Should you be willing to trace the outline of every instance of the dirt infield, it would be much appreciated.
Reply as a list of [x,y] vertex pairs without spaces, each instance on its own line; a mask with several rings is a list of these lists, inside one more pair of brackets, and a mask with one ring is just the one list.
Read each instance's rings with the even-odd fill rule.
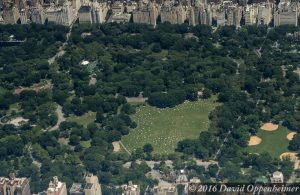
[[114,141],[116,142],[112,142],[114,149],[113,151],[115,152],[119,152],[121,148],[120,149],[120,145],[119,141]]
[[273,131],[277,130],[279,126],[276,124],[270,123],[266,123],[260,127],[262,128],[260,129],[267,131]]
[[284,152],[286,153],[282,153],[280,156],[280,160],[284,160],[282,159],[290,157],[288,158],[292,159],[290,160],[294,162],[295,160],[296,162],[297,157],[297,153],[293,152]]
[[296,132],[292,132],[288,134],[287,137],[288,140],[292,140],[294,136],[294,135],[298,134]]
[[248,146],[253,146],[257,145],[261,143],[262,139],[257,136],[251,136],[249,141]]

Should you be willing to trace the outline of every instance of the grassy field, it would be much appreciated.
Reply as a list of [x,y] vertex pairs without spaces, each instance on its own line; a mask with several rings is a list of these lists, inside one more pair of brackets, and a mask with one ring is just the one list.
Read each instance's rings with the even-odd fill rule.
[[157,53],[151,53],[151,56],[158,60],[162,60],[164,58],[168,55],[168,50],[162,50],[161,52]]
[[271,156],[278,159],[281,153],[289,151],[288,148],[289,140],[286,138],[287,134],[291,132],[287,128],[280,126],[279,126],[278,130],[274,131],[265,131],[260,129],[256,135],[262,139],[262,141],[259,145],[253,146],[248,147],[248,151],[252,153],[258,153],[269,152]]
[[6,92],[8,91],[4,88],[2,87],[0,87],[0,88],[0,95],[2,95]]
[[81,141],[80,143],[83,147],[84,148],[89,148],[91,145],[91,140],[87,140],[89,141]]
[[131,152],[138,148],[142,148],[144,144],[149,143],[154,147],[154,153],[165,154],[174,152],[177,142],[186,138],[196,139],[201,131],[204,131],[208,129],[209,122],[208,117],[209,113],[214,109],[217,104],[212,98],[208,100],[201,100],[194,102],[186,102],[173,108],[169,108],[161,109],[147,105],[138,107],[136,114],[133,115],[133,119],[138,125],[137,129],[132,129],[128,135],[122,137],[122,141],[126,148]]
[[71,115],[71,116],[67,118],[67,121],[73,122],[77,122],[77,123],[82,125],[86,127],[87,127],[87,125],[94,121],[96,117],[96,113],[94,112],[89,112],[83,115],[78,117],[79,116]]

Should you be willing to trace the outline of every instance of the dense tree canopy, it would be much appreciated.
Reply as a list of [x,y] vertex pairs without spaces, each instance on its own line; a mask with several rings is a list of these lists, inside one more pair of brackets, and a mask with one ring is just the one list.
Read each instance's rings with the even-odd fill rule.
[[[279,161],[268,154],[259,155],[247,153],[246,148],[250,135],[255,135],[262,122],[272,121],[283,125],[293,131],[300,132],[300,114],[299,110],[300,80],[296,71],[299,66],[300,54],[292,52],[299,49],[299,41],[285,35],[299,30],[299,27],[281,27],[270,29],[264,26],[245,26],[238,30],[228,26],[219,28],[214,33],[209,26],[197,26],[160,24],[154,29],[149,25],[129,24],[80,25],[74,26],[65,54],[52,64],[48,65],[48,59],[56,53],[59,47],[66,39],[67,28],[50,24],[43,26],[34,24],[28,25],[10,25],[0,26],[4,38],[12,34],[24,43],[0,47],[0,138],[0,175],[6,175],[11,171],[17,171],[20,176],[31,177],[33,192],[43,191],[54,174],[69,185],[73,182],[81,182],[85,171],[97,174],[107,193],[114,191],[110,186],[124,184],[131,180],[141,185],[143,190],[149,185],[154,185],[155,181],[144,176],[150,170],[146,163],[136,164],[136,159],[157,160],[172,159],[176,168],[187,168],[189,177],[198,176],[204,181],[213,181],[220,180],[234,182],[253,181],[256,177],[269,174],[279,169],[288,177],[291,173],[289,161]],[[214,95],[220,104],[209,116],[211,122],[209,128],[195,139],[187,139],[179,142],[175,153],[165,157],[152,154],[153,147],[149,144],[135,150],[130,157],[127,153],[113,153],[112,142],[119,140],[137,125],[130,115],[135,113],[135,106],[127,102],[126,97],[147,98],[150,105],[162,108],[175,106],[187,100],[195,101],[199,98],[209,98]],[[82,116],[91,112],[95,113],[95,120],[86,125],[68,121],[62,122],[57,130],[47,131],[57,123],[58,117],[55,110],[60,105],[65,116]],[[182,163],[194,157],[204,160],[217,159],[219,165],[211,165],[206,169],[191,162]],[[18,126],[6,123],[17,116],[28,119],[27,123]],[[299,151],[299,135],[290,142],[290,150]],[[170,169],[162,162],[157,168],[167,173]],[[122,165],[128,161],[134,161],[128,169]],[[261,57],[257,56],[255,50],[262,46]],[[46,81],[51,82],[50,88],[42,83]],[[226,137],[224,148],[220,147]],[[89,61],[85,66],[83,61]]]

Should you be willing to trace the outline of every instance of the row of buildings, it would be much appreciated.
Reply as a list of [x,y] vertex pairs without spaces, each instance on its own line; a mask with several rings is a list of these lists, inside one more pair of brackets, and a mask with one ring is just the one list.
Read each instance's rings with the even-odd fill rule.
[[[0,20],[0,23],[9,24],[13,24],[17,23],[26,24],[31,22],[36,23],[45,23],[45,21],[52,22],[63,25],[68,26],[77,18],[76,14],[79,7],[75,7],[79,4],[75,3],[81,0],[68,1],[64,1],[59,4],[49,3],[41,3],[40,1],[30,0],[32,1],[16,0],[4,0],[2,7],[2,16]],[[15,1],[21,2],[23,3],[18,3]]]
[[283,1],[276,5],[274,2],[262,2],[249,4],[245,4],[245,1],[220,1],[207,3],[207,0],[203,0],[177,1],[169,0],[158,3],[154,1],[142,0],[137,3],[129,1],[118,1],[111,3],[86,0],[3,0],[2,10],[0,19],[0,23],[11,24],[18,23],[25,24],[31,22],[42,24],[46,21],[67,26],[70,26],[74,21],[78,19],[79,23],[89,23],[118,22],[128,22],[132,19],[133,23],[140,23],[149,24],[155,26],[157,21],[164,22],[168,22],[172,24],[181,24],[187,22],[191,25],[203,24],[217,26],[232,25],[238,27],[242,25],[272,25],[276,26],[289,24],[298,26],[298,22],[300,7],[300,3],[297,2]]
[[[66,183],[59,181],[59,180],[56,176],[51,180],[47,189],[47,190],[38,193],[37,195],[68,195],[66,194],[75,195],[102,195],[101,189],[101,185],[99,184],[98,177],[91,174],[87,174],[85,177],[85,183],[83,184],[79,183],[75,183],[74,182],[68,193]],[[10,174],[9,178],[0,177],[0,195],[31,195],[30,184],[30,182],[28,178],[16,178],[14,174]]]
[[[98,180],[98,177],[92,174],[87,174],[85,178],[85,183],[73,183],[69,191],[67,190],[66,183],[59,181],[56,175],[50,183],[47,190],[39,193],[36,195],[98,195],[102,195],[101,186]],[[158,195],[178,195],[178,187],[179,185],[183,186],[184,194],[188,194],[190,184],[197,185],[202,182],[196,176],[188,181],[186,174],[180,174],[176,180],[176,182],[171,185],[159,185],[152,188],[147,187],[145,191],[145,195],[151,194]],[[0,177],[0,195],[31,195],[29,181],[29,179],[25,178],[16,178],[14,174],[11,174],[9,178]],[[130,183],[120,186],[116,186],[122,189],[122,195],[140,195],[141,193],[139,185],[134,185],[131,181]],[[271,183],[282,183],[284,182],[282,173],[278,171],[274,172],[269,181],[266,177],[258,178],[256,183],[267,183],[271,181]]]
[[231,1],[225,1],[221,4],[209,3],[211,4],[200,3],[200,2],[190,6],[185,6],[179,3],[179,4],[172,1],[168,1],[160,5],[151,2],[147,3],[140,3],[133,12],[133,22],[156,25],[157,18],[160,17],[161,22],[168,22],[172,24],[180,24],[187,22],[191,25],[204,24],[217,26],[232,25],[238,27],[242,25],[272,25],[276,26],[283,25],[298,25],[300,3],[282,2],[277,5],[270,2],[265,2],[254,4],[249,4],[241,7],[238,3],[235,4]]
[[[191,25],[203,24],[216,26],[233,25],[237,27],[244,25],[272,25],[276,26],[289,24],[298,26],[298,20],[300,7],[300,3],[292,3],[288,1],[280,2],[277,6],[272,2],[265,2],[241,5],[232,1],[224,1],[220,3],[207,3],[207,1],[195,1],[185,5],[179,2],[171,1],[165,1],[162,3],[140,1],[139,3],[133,2],[124,2],[117,1],[110,5],[105,2],[74,0],[70,1],[62,0],[55,2],[48,1],[42,3],[38,1],[31,1],[31,4],[21,3],[16,3],[15,0],[5,0],[3,4],[2,22],[2,23],[11,24],[19,22],[23,24],[31,22],[43,24],[46,21],[68,26],[78,18],[79,23],[102,23],[106,21],[111,22],[129,22],[132,16],[132,22],[150,24],[155,26],[158,20],[162,22],[168,22],[172,24],[180,24],[187,22]],[[111,12],[110,17],[107,17],[109,9]]]
[[[102,195],[101,186],[98,180],[98,177],[92,174],[87,174],[85,177],[85,183],[73,183],[68,192],[67,188],[66,183],[61,181],[55,176],[50,182],[48,187],[45,191],[37,193],[36,195]],[[16,178],[12,173],[9,178],[0,177],[0,195],[31,195],[29,178]],[[171,194],[177,195],[177,185],[176,184],[169,186],[157,186],[153,188],[147,188],[146,194],[155,194],[164,195],[168,194],[173,195]],[[117,186],[116,187],[122,190],[122,195],[140,195],[141,193],[139,185],[136,185],[129,181],[128,184]],[[185,190],[187,193],[188,182],[186,178],[184,181],[179,182],[185,185]],[[200,179],[194,178],[189,181],[192,183],[200,183]]]

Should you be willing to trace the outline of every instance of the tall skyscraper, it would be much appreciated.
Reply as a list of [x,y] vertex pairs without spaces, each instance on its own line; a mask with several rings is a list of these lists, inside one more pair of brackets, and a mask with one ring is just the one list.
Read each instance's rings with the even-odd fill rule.
[[19,11],[17,7],[13,5],[9,7],[4,7],[3,12],[3,17],[5,24],[16,24],[20,17]]
[[217,23],[217,26],[224,26],[226,25],[225,10],[223,9],[218,9],[217,11],[217,15],[216,19]]
[[106,3],[103,3],[93,2],[86,5],[81,6],[78,12],[79,23],[94,23],[99,24],[105,22],[106,16],[108,11],[108,7]]
[[128,183],[128,185],[123,185],[122,188],[124,192],[124,195],[139,195],[140,193],[140,187],[138,185],[134,185],[130,180]]
[[0,194],[3,195],[31,195],[29,181],[29,179],[25,178],[16,178],[14,174],[10,174],[10,177],[8,178],[0,177]]
[[74,16],[72,7],[71,2],[67,1],[61,6],[57,6],[59,7],[53,6],[48,7],[45,11],[45,16],[47,20],[48,18],[48,22],[51,22],[62,25],[69,26],[71,25],[74,19]]
[[66,183],[59,181],[57,177],[55,176],[51,182],[50,180],[49,186],[46,192],[47,195],[67,195]]
[[227,17],[226,25],[232,25],[238,27],[240,27],[241,20],[242,18],[242,8],[240,6],[234,5],[233,6],[229,6],[226,13]]
[[272,19],[272,7],[270,3],[261,3],[263,4],[259,4],[258,7],[257,24],[260,25],[269,25]]
[[86,184],[84,189],[85,195],[100,195],[102,194],[101,187],[99,183],[98,178],[99,177],[95,176],[94,175],[89,173],[88,175],[87,173],[86,180]]
[[298,26],[298,15],[299,15],[297,6],[295,4],[288,2],[282,2],[284,3],[280,3],[277,9],[274,14],[274,26],[287,25],[293,25]]
[[85,178],[86,183],[85,184],[77,183],[73,183],[73,184],[69,191],[70,195],[102,195],[101,186],[98,180],[98,177],[92,174],[87,174]]
[[196,24],[195,7],[189,6],[187,14],[188,22],[189,20],[189,25],[195,26]]
[[37,7],[32,7],[31,10],[31,21],[34,23],[40,24],[44,24],[46,18],[44,10],[39,4]]
[[145,4],[141,2],[136,10],[133,11],[133,22],[136,23],[140,23],[149,24],[155,26],[156,26],[156,22],[158,15],[158,8],[156,4],[151,2],[150,2],[147,4]]
[[244,13],[245,25],[252,25],[256,24],[257,15],[258,11],[256,6],[250,5],[249,4],[246,8]]
[[183,24],[186,19],[187,13],[185,9],[181,4],[175,6],[173,2],[164,2],[166,3],[162,5],[161,10],[161,22],[168,22],[172,24]]

